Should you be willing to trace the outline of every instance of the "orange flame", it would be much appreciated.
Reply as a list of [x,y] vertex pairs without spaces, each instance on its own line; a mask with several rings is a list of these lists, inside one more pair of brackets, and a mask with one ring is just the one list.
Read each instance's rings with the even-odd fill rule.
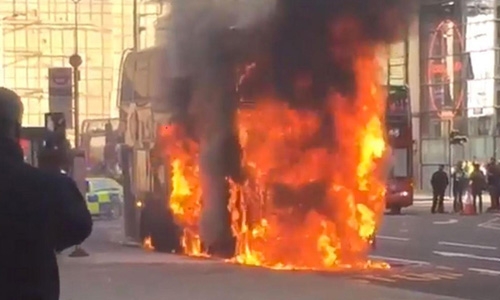
[[143,242],[143,248],[149,251],[151,251],[155,250],[154,245],[153,247],[151,237],[146,237]]
[[[307,142],[311,143],[321,126],[321,118],[317,112],[290,109],[287,105],[273,99],[261,100],[253,109],[241,109],[238,113],[239,140],[243,150],[243,163],[248,180],[242,185],[231,183],[231,200],[228,208],[231,212],[233,232],[237,239],[236,255],[232,261],[237,263],[283,269],[387,268],[388,264],[368,261],[367,255],[370,247],[370,240],[374,235],[384,210],[385,180],[380,161],[385,153],[386,145],[383,127],[384,103],[384,94],[378,82],[378,68],[375,57],[375,51],[369,51],[358,58],[355,65],[356,79],[356,92],[352,99],[336,94],[330,95],[329,112],[333,123],[335,146],[303,147]],[[160,133],[168,142],[168,161],[172,170],[172,190],[169,203],[177,222],[185,229],[182,241],[185,253],[192,255],[203,255],[198,230],[201,191],[197,163],[198,147],[174,127]]]
[[166,146],[168,150],[165,158],[167,163],[170,162],[171,174],[171,193],[168,200],[169,206],[173,213],[177,224],[181,225],[183,229],[183,234],[181,240],[182,245],[185,253],[194,256],[203,256],[201,245],[200,237],[198,233],[198,222],[201,205],[200,203],[201,193],[199,182],[199,171],[197,163],[197,157],[198,149],[196,144],[187,138],[186,134],[177,126],[161,127],[159,134],[161,140]]

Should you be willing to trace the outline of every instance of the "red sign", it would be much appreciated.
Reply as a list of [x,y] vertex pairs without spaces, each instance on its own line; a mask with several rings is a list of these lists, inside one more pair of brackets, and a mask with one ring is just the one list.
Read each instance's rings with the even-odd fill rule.
[[[449,71],[446,64],[431,62],[430,62],[428,66],[429,70],[429,74],[436,75],[442,75],[447,76],[447,72]],[[462,70],[462,62],[456,61],[453,65],[453,72],[461,72]]]

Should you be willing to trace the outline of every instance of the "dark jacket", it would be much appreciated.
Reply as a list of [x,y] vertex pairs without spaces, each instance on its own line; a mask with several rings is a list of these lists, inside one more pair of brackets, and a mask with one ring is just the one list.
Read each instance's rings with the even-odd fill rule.
[[485,175],[479,170],[475,170],[471,173],[470,177],[471,187],[471,192],[474,194],[478,194],[480,193],[487,188],[487,180]]
[[454,192],[464,192],[466,189],[469,182],[468,176],[467,175],[464,171],[459,169],[455,171],[452,175],[453,189]]
[[433,190],[437,192],[444,192],[449,184],[448,174],[444,171],[439,170],[435,172],[434,172],[431,179],[431,185]]
[[498,181],[499,176],[500,177],[498,173],[498,167],[497,165],[493,163],[489,163],[486,168],[487,172],[487,181],[488,185],[492,186],[496,186]]
[[90,235],[92,228],[92,220],[83,198],[72,179],[61,174],[46,172],[24,163],[21,148],[13,141],[0,139],[0,291],[1,299],[44,300],[59,300],[59,277],[55,251],[59,251],[82,242]]

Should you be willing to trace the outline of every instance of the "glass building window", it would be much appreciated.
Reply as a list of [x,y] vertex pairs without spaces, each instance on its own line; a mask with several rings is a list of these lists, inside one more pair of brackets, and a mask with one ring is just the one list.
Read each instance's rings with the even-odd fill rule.
[[[0,83],[17,91],[26,103],[25,124],[31,126],[43,126],[43,115],[47,112],[48,86],[47,75],[49,67],[69,67],[68,58],[75,50],[74,34],[75,6],[71,0],[1,0],[0,5],[0,69]],[[133,36],[132,17],[134,0],[94,0],[90,1],[80,1],[78,5],[78,33],[79,53],[83,59],[80,84],[81,121],[92,118],[104,118],[117,115],[116,94],[112,92],[117,89],[121,57],[124,50],[133,46]],[[151,28],[160,5],[156,3],[147,3],[139,1],[140,14],[147,13],[150,17],[142,18],[141,26]],[[149,37],[147,46],[151,46]],[[148,31],[147,36],[153,36]]]
[[490,132],[492,117],[495,113],[494,107],[495,103],[495,76],[497,63],[490,63],[496,61],[495,41],[496,21],[495,0],[478,1],[476,0],[466,0],[467,8],[465,18],[465,49],[469,59],[468,63],[469,71],[467,75],[467,117],[470,119],[478,118],[477,122],[478,126],[477,134],[482,135],[486,135]]
[[[486,135],[494,132],[493,127],[496,101],[495,82],[500,56],[496,52],[495,47],[497,39],[497,24],[496,20],[497,8],[495,0],[464,0],[462,1],[444,1],[430,5],[425,5],[421,8],[420,19],[420,47],[421,111],[428,114],[429,118],[436,117],[446,119],[452,114],[454,127],[462,128],[471,135]],[[423,136],[432,134],[433,129],[430,120],[421,123],[421,131]]]

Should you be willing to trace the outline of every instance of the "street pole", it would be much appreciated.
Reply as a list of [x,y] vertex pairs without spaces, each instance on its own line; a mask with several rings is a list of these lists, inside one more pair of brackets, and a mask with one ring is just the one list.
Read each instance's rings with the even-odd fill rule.
[[74,24],[74,53],[69,60],[70,64],[73,68],[73,74],[74,90],[73,94],[74,102],[74,129],[75,141],[74,139],[75,148],[79,148],[80,140],[80,133],[79,108],[79,87],[80,73],[79,68],[82,63],[82,59],[79,54],[78,35],[78,5],[81,0],[72,0],[74,4],[75,23]]
[[[79,52],[78,41],[78,5],[81,0],[72,0],[74,4],[75,23],[74,24],[74,54],[70,56],[69,61],[70,64],[73,68],[73,80],[74,88],[73,92],[74,104],[74,130],[75,138],[74,142],[75,146],[75,150],[79,148],[80,140],[79,128],[80,124],[79,117],[79,85],[80,75],[79,68],[82,63],[82,59],[78,53]],[[73,257],[85,257],[90,255],[79,245],[76,245],[74,251],[68,256]]]
[[[448,151],[448,159],[449,173],[450,183],[453,174],[452,170],[453,164],[453,150],[451,136],[451,132],[453,129],[453,119],[449,119],[447,123],[448,125]],[[448,191],[449,192],[449,196],[451,199],[453,195],[452,191],[452,187],[450,184],[450,187]]]
[[[497,140],[499,128],[498,123],[498,107],[496,106],[494,106],[494,111],[493,118],[494,122],[493,123],[492,133],[493,141],[493,157],[495,160],[496,161],[498,157],[497,152]],[[500,100],[500,99],[495,100],[498,101]]]
[[137,52],[139,49],[139,26],[138,7],[138,0],[133,0],[133,46],[134,52]]

